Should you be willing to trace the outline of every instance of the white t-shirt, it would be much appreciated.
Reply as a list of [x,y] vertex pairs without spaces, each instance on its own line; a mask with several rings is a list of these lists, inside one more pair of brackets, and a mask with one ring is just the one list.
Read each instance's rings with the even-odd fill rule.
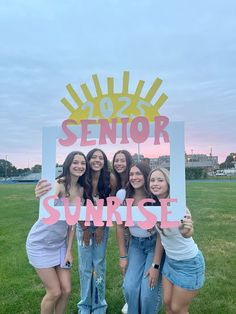
[[165,250],[167,256],[175,260],[183,260],[192,258],[196,256],[198,252],[198,247],[196,243],[194,241],[192,237],[188,238],[184,238],[181,234],[179,230],[179,228],[172,228],[170,229],[164,229],[163,231],[159,229],[159,232],[161,239],[162,244]]
[[151,236],[150,232],[149,232],[145,229],[140,228],[137,224],[137,222],[134,222],[134,226],[133,227],[129,227],[130,234],[133,236],[142,238],[146,238],[150,236]]

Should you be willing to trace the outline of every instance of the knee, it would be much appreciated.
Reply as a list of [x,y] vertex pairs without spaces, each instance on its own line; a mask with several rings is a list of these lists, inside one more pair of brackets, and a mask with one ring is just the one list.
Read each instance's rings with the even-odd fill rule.
[[135,294],[135,295],[139,292],[139,288],[137,284],[134,284],[134,281],[130,280],[125,280],[123,286],[125,293],[126,298],[127,298],[133,294]]
[[50,299],[54,301],[56,301],[61,297],[62,293],[61,289],[60,288],[57,288],[53,289],[49,291],[48,292],[47,294]]
[[163,302],[165,307],[167,311],[167,312],[171,312],[171,299],[168,297],[163,296]]
[[68,298],[70,296],[71,292],[71,286],[69,285],[67,286],[62,288],[61,293],[61,294],[63,297],[67,297]]
[[176,314],[180,313],[182,309],[179,305],[178,303],[174,302],[173,301],[170,305],[170,307],[171,313]]

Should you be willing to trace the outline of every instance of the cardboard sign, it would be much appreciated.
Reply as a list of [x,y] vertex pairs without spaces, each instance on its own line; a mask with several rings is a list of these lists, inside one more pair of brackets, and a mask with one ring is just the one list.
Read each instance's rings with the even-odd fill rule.
[[67,99],[63,98],[62,102],[72,114],[59,126],[43,128],[43,135],[42,178],[46,179],[53,185],[55,181],[56,149],[57,140],[61,146],[69,147],[79,140],[79,145],[76,149],[83,152],[83,147],[92,146],[91,149],[100,145],[113,145],[116,152],[116,144],[123,145],[126,150],[129,143],[144,143],[151,138],[154,148],[161,144],[161,140],[170,144],[170,191],[171,199],[163,201],[161,206],[146,206],[142,204],[138,206],[119,206],[118,199],[110,197],[106,207],[100,202],[96,208],[89,206],[80,206],[79,199],[76,206],[54,206],[55,190],[51,190],[40,199],[40,206],[39,217],[44,219],[46,223],[55,223],[58,219],[66,220],[70,225],[79,220],[88,221],[93,220],[95,225],[101,225],[102,221],[106,221],[109,227],[115,219],[119,223],[128,219],[127,225],[132,224],[132,221],[139,221],[141,227],[148,229],[154,220],[161,221],[163,229],[177,226],[177,222],[183,217],[186,209],[185,174],[184,135],[184,122],[170,122],[168,117],[161,116],[158,110],[167,98],[165,94],[161,95],[155,103],[150,104],[161,83],[160,78],[156,79],[144,98],[139,95],[145,82],[140,80],[133,95],[128,92],[129,72],[124,72],[122,93],[114,93],[114,78],[108,78],[108,92],[103,95],[97,75],[92,75],[97,95],[93,98],[85,83],[80,86],[87,100],[83,102],[72,87],[68,84],[67,88],[78,108],[73,107]]

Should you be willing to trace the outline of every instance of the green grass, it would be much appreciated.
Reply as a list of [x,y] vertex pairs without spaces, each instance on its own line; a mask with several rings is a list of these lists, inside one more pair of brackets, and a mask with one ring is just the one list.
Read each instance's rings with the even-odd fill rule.
[[[187,203],[192,212],[195,229],[194,238],[203,252],[206,260],[206,282],[199,295],[193,302],[190,309],[190,313],[198,314],[202,313],[227,314],[235,313],[236,306],[235,302],[236,288],[235,284],[236,280],[235,276],[236,254],[235,227],[236,182],[215,183],[189,182],[187,186]],[[25,251],[25,242],[28,232],[38,215],[38,203],[34,196],[34,185],[0,185],[1,212],[0,231],[1,258],[0,265],[1,292],[0,297],[0,313],[5,314],[39,314],[40,301],[44,294],[44,289],[34,270],[28,263]],[[119,314],[124,302],[121,289],[122,281],[118,265],[118,251],[115,236],[115,231],[112,227],[110,234],[107,252],[107,284],[106,297],[108,304],[108,314]],[[79,299],[79,279],[76,265],[77,259],[76,244],[74,245],[75,266],[72,270],[72,278],[73,290],[66,314],[77,313],[76,304]]]

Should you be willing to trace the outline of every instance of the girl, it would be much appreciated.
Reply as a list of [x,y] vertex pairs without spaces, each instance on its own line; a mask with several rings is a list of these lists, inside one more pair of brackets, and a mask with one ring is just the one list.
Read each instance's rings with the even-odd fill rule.
[[[162,252],[162,248],[159,236],[157,236],[157,233],[153,234],[146,230],[142,229],[136,225],[133,227],[129,227],[131,238],[128,254],[127,256],[124,239],[124,225],[117,225],[118,243],[120,255],[120,264],[121,272],[125,274],[124,281],[124,287],[125,295],[128,305],[128,313],[133,314],[156,314],[159,310],[162,304],[161,287],[161,279],[159,276],[159,267],[161,260]],[[134,198],[133,206],[138,204],[140,200],[149,197],[147,179],[150,169],[147,164],[140,162],[131,167],[129,174],[129,182],[127,188],[127,198]]]
[[[119,150],[114,155],[112,163],[117,183],[117,194],[116,192],[117,197],[121,199],[121,203],[125,197],[126,193],[124,189],[125,189],[129,181],[129,173],[131,166],[133,162],[131,154],[126,150]],[[125,227],[124,234],[126,250],[128,252],[129,243],[130,237],[130,235],[128,227]],[[122,314],[127,314],[128,312],[128,306],[126,302],[122,309]]]
[[[193,233],[193,229],[191,217],[189,211],[187,211],[187,215],[178,228],[168,229],[163,230],[158,227],[159,232],[161,237],[161,241],[166,253],[166,256],[162,272],[163,280],[163,298],[166,309],[166,313],[171,314],[187,314],[189,306],[192,300],[197,295],[199,287],[200,289],[204,282],[204,273],[205,267],[203,255],[194,241],[191,236]],[[168,198],[170,189],[169,180],[169,172],[163,168],[158,168],[151,171],[148,179],[150,191],[155,199]]]
[[[87,314],[91,313],[96,314],[102,314],[106,313],[107,304],[105,298],[105,271],[106,273],[105,257],[108,235],[108,227],[95,227],[93,223],[90,224],[90,227],[86,227],[83,221],[80,221],[77,226],[77,237],[79,261],[80,287],[81,301],[77,304],[80,314]],[[108,161],[106,155],[102,150],[96,148],[87,153],[88,166],[88,183],[87,198],[91,200],[95,206],[98,199],[104,199],[104,205],[106,205],[106,198],[110,195],[115,195],[116,187],[116,181],[114,176],[108,169]]]
[[[42,281],[46,289],[46,293],[41,302],[41,314],[60,314],[64,313],[67,304],[71,289],[71,285],[70,272],[69,268],[72,264],[73,260],[72,255],[72,246],[74,235],[74,231],[73,227],[67,225],[66,221],[59,221],[52,225],[43,224],[41,220],[38,220],[31,229],[28,235],[26,243],[26,249],[30,264],[34,266],[38,275]],[[60,198],[67,197],[70,204],[75,204],[75,200],[77,196],[83,198],[85,182],[85,175],[87,166],[85,156],[80,152],[76,151],[69,154],[66,158],[63,165],[63,171],[56,182],[56,194],[58,197],[57,204],[62,203]],[[48,183],[45,188],[45,180],[41,180],[36,187],[35,192],[37,196],[42,196],[46,191],[50,189]]]
[[117,183],[117,191],[123,188],[124,190],[129,181],[129,175],[128,177],[129,171],[133,162],[132,161],[132,157],[130,153],[126,150],[120,150],[116,152],[113,158],[112,164],[116,179]]

